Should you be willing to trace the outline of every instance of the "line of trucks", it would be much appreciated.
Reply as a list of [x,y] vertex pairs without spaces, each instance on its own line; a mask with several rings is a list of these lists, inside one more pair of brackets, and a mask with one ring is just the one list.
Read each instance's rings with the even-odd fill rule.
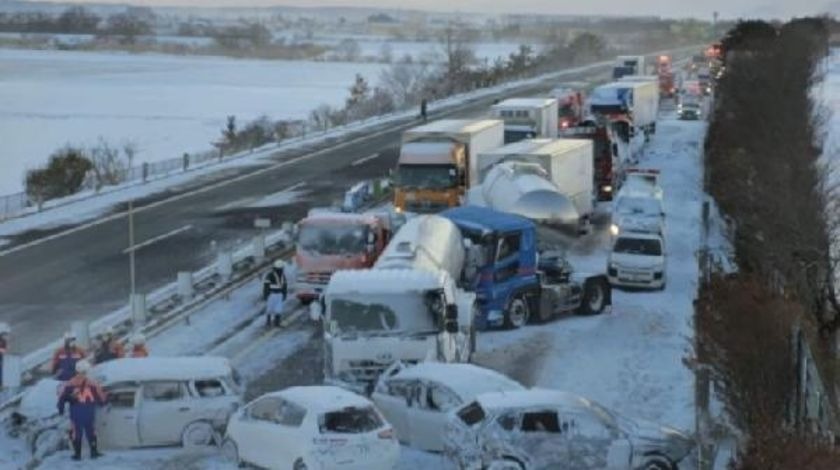
[[[599,314],[611,305],[611,288],[608,274],[576,274],[554,242],[588,232],[596,200],[612,200],[634,161],[634,153],[655,130],[660,92],[658,78],[634,74],[595,88],[587,101],[580,90],[554,89],[551,98],[519,98],[498,102],[490,108],[491,119],[451,119],[436,121],[404,131],[394,180],[394,213],[343,214],[316,210],[298,224],[296,293],[303,302],[310,303],[312,317],[323,322],[325,380],[368,393],[380,374],[395,362],[416,363],[430,358],[446,362],[468,362],[476,348],[477,331],[492,328],[518,328],[531,321],[545,321],[562,314]],[[633,213],[620,221],[627,227]],[[406,220],[397,231],[395,219]]]

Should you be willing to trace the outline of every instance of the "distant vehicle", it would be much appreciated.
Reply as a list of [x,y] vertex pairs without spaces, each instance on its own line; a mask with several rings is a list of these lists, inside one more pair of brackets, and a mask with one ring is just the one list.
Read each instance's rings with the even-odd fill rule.
[[664,237],[660,234],[630,231],[626,231],[619,234],[613,242],[611,251],[608,257],[607,266],[608,275],[611,285],[624,287],[645,288],[663,290],[666,285],[667,258]]
[[383,214],[352,214],[329,211],[312,210],[306,218],[299,222],[294,260],[297,270],[295,285],[296,296],[305,304],[317,298],[326,286],[332,274],[337,270],[360,269],[371,267],[389,241],[391,234],[390,218]]
[[613,203],[612,223],[609,231],[614,237],[626,231],[632,231],[659,234],[665,234],[665,216],[663,202],[663,191],[659,183],[659,170],[631,168],[626,170],[624,182]]
[[399,446],[391,426],[367,399],[337,387],[323,386],[290,387],[259,397],[231,416],[222,448],[227,459],[239,465],[249,464],[268,469],[298,470],[311,469],[361,470],[394,468],[399,457]]
[[502,146],[504,141],[504,123],[500,120],[440,120],[414,128],[404,132],[397,166],[394,197],[395,210],[418,213],[432,213],[460,205],[467,189],[479,181],[475,169],[475,156],[480,152]]
[[647,72],[645,58],[643,55],[623,55],[616,58],[615,66],[613,70],[613,79],[618,79],[628,75],[645,75]]
[[493,118],[504,120],[504,143],[506,144],[532,138],[556,138],[558,131],[558,100],[550,98],[515,98],[502,101],[491,107],[491,114]]
[[660,55],[657,64],[657,73],[660,91],[660,97],[665,97],[672,98],[676,95],[675,76],[672,67],[672,58],[668,55]]
[[449,412],[468,403],[481,393],[524,390],[524,386],[497,372],[470,364],[445,364],[433,362],[424,362],[414,366],[406,366],[397,364],[383,374],[372,396],[373,401],[393,426],[400,441],[415,448],[438,452],[443,450],[443,434]]
[[579,126],[583,120],[584,106],[584,100],[582,91],[567,88],[556,88],[550,92],[550,96],[556,99],[558,103],[558,129],[561,135],[565,135],[565,130]]
[[636,133],[644,133],[647,140],[655,131],[659,105],[659,90],[658,83],[654,80],[644,80],[639,82],[631,81],[619,81],[600,86],[593,90],[589,102],[591,114],[614,122],[624,122],[627,128],[622,134],[622,138],[629,141]]
[[695,101],[690,100],[686,100],[678,104],[677,111],[678,118],[681,120],[698,120],[702,119],[702,107],[700,103]]
[[624,417],[590,400],[572,394],[557,391],[533,389],[525,391],[486,393],[451,414],[446,429],[444,454],[460,470],[496,469],[513,470],[551,469],[558,470],[618,469],[627,470],[673,470],[690,452],[695,445],[689,436],[676,429],[641,420]]

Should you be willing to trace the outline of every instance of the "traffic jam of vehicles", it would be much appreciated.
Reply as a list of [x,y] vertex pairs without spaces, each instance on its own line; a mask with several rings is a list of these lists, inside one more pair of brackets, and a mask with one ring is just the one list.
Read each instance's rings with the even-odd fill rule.
[[[292,387],[266,393],[246,403],[244,383],[227,359],[216,357],[130,357],[93,364],[74,360],[67,384],[45,378],[26,393],[17,412],[17,432],[39,458],[66,446],[66,423],[55,411],[38,405],[75,382],[81,391],[94,382],[108,400],[91,399],[98,407],[88,435],[91,451],[169,446],[191,449],[216,446],[229,464],[284,469],[395,469],[406,447],[438,454],[450,469],[677,469],[695,448],[686,431],[632,417],[566,390],[528,387],[502,373],[474,363],[484,333],[543,326],[562,316],[610,313],[614,289],[655,292],[668,287],[665,193],[661,185],[662,169],[644,166],[642,151],[656,132],[661,105],[669,102],[680,120],[702,120],[720,68],[708,52],[678,71],[670,56],[619,56],[612,71],[613,81],[587,89],[561,85],[545,96],[500,100],[480,119],[444,119],[404,131],[392,183],[393,201],[360,214],[316,208],[295,226],[294,274],[286,279],[279,261],[264,296],[297,297],[321,333],[323,384]],[[608,241],[606,264],[597,269],[577,269],[566,255],[571,244],[599,236]],[[71,419],[79,400],[69,398]],[[82,440],[74,435],[76,456]]]

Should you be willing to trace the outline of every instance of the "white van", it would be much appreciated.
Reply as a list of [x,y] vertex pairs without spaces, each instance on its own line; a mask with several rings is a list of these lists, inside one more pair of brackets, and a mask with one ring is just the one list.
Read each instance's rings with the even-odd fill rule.
[[90,375],[99,382],[108,395],[108,404],[96,411],[96,432],[102,448],[125,448],[176,445],[187,447],[210,445],[217,442],[227,423],[228,418],[242,403],[242,386],[236,373],[225,358],[211,357],[149,357],[118,359],[95,366]]
[[662,291],[666,285],[666,269],[667,263],[665,241],[660,234],[634,232],[626,232],[618,235],[613,244],[608,259],[607,267],[610,284],[614,286],[657,289]]

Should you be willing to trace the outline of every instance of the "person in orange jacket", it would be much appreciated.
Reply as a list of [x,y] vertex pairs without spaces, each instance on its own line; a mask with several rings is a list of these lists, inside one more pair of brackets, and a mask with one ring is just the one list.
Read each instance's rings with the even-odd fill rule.
[[52,373],[57,380],[64,381],[70,380],[76,373],[75,367],[77,362],[85,358],[86,352],[81,348],[76,345],[76,336],[69,332],[64,334],[64,344],[55,351],[52,361]]
[[122,344],[116,338],[112,328],[108,327],[102,332],[99,346],[95,352],[94,359],[96,364],[100,364],[115,359],[123,358],[125,354]]
[[131,338],[131,348],[129,352],[128,357],[135,358],[141,358],[148,357],[149,354],[146,345],[145,336],[140,333],[135,333]]
[[107,399],[106,394],[97,382],[87,376],[91,366],[90,362],[86,360],[81,360],[76,363],[74,376],[64,384],[61,390],[58,403],[58,410],[60,415],[64,414],[65,407],[69,404],[70,411],[72,444],[74,453],[72,457],[73,460],[81,460],[82,438],[86,437],[89,445],[91,458],[96,459],[102,455],[98,449],[95,428],[95,417],[96,407],[104,405]]

